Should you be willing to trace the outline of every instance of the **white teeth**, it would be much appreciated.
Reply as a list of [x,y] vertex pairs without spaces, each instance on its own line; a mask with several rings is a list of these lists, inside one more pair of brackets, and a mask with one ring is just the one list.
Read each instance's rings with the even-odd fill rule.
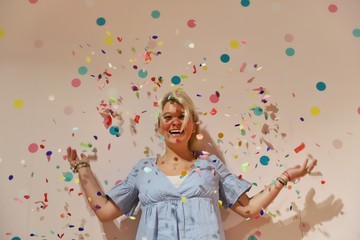
[[172,134],[180,134],[183,132],[179,130],[170,130],[169,133]]

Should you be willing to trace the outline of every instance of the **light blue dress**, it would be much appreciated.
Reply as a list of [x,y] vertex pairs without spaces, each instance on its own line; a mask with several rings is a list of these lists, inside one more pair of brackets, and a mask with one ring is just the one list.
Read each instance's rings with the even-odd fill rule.
[[175,188],[168,178],[160,170],[156,164],[156,158],[148,158],[140,160],[133,168],[125,180],[116,185],[107,192],[107,196],[111,198],[127,216],[132,216],[139,202],[142,210],[142,214],[137,233],[136,240],[194,240],[225,239],[221,221],[219,206],[219,202],[226,208],[230,207],[238,198],[242,194],[250,189],[251,184],[245,180],[239,179],[229,171],[223,162],[214,155],[210,155],[205,159],[198,158],[193,169],[188,174],[179,187]]

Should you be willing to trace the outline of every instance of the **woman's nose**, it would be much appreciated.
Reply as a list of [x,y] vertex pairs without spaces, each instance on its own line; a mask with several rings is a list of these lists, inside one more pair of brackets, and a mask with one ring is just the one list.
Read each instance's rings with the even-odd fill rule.
[[175,117],[172,119],[172,123],[170,124],[175,125],[179,125],[180,124],[181,126],[182,122],[181,119],[177,117]]

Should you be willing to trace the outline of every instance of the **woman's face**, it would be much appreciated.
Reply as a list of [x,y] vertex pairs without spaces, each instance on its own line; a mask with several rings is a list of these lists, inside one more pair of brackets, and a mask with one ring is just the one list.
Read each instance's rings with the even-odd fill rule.
[[159,126],[159,131],[164,137],[167,145],[172,144],[176,144],[185,143],[187,144],[192,134],[195,129],[195,125],[191,117],[188,122],[184,127],[183,131],[181,131],[184,120],[185,114],[183,106],[180,104],[172,101],[168,101],[164,106],[160,117]]

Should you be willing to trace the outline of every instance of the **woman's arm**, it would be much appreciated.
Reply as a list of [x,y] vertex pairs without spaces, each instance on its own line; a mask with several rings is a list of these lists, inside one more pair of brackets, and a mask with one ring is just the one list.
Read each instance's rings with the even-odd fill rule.
[[316,160],[313,160],[308,166],[308,159],[306,159],[302,166],[298,165],[294,167],[287,169],[276,181],[275,185],[266,186],[265,189],[253,196],[254,197],[249,198],[246,193],[242,194],[238,199],[236,203],[231,206],[231,209],[242,216],[246,218],[252,218],[258,216],[262,209],[264,209],[268,207],[278,195],[283,187],[287,184],[288,181],[291,181],[304,176],[312,171],[316,164]]
[[[70,164],[79,174],[79,178],[82,189],[91,207],[94,211],[100,221],[104,222],[108,221],[112,221],[123,214],[117,205],[110,199],[108,199],[100,186],[89,165],[87,158],[84,154],[81,154],[81,161],[79,158],[75,149],[68,147],[67,152],[67,157]],[[77,168],[74,166],[78,164]]]

